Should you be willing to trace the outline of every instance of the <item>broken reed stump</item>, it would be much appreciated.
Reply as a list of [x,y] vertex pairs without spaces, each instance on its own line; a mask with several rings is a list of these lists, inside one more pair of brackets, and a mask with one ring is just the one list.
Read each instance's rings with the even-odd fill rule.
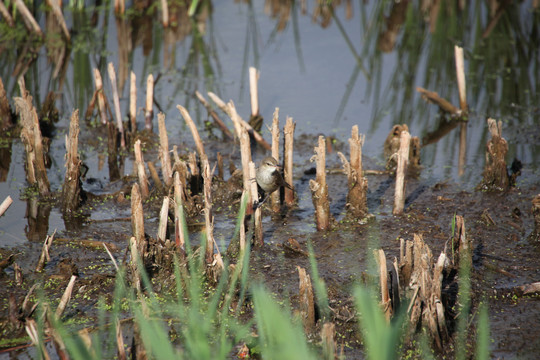
[[172,183],[172,168],[169,150],[169,145],[167,132],[165,122],[165,116],[161,111],[158,115],[158,126],[160,142],[159,157],[161,161],[162,168],[162,172],[163,180],[168,188]]
[[399,215],[403,213],[405,201],[405,177],[407,172],[409,155],[410,135],[407,131],[402,131],[400,139],[400,148],[397,155],[396,183],[395,190],[395,195],[393,213],[395,215]]
[[65,164],[66,170],[64,182],[62,190],[62,210],[64,214],[70,213],[76,211],[81,203],[84,195],[81,179],[81,172],[80,168],[82,163],[78,154],[78,138],[80,129],[79,126],[79,110],[75,110],[71,116],[69,136],[66,136],[66,160]]
[[124,129],[123,124],[119,100],[119,96],[117,88],[116,73],[112,62],[108,64],[108,72],[113,94],[113,101],[117,126],[118,130],[120,134],[120,145],[123,150],[126,146]]
[[31,185],[37,184],[38,189],[40,196],[45,196],[49,194],[50,190],[50,186],[47,175],[45,161],[45,150],[43,145],[44,141],[42,137],[36,110],[32,103],[32,97],[25,88],[24,80],[20,80],[19,83],[22,97],[15,97],[14,100],[16,111],[20,116],[20,121],[22,125],[21,134],[21,139],[25,147],[26,155],[26,174],[28,183]]
[[[251,194],[252,203],[247,206],[255,208],[254,215],[254,241],[255,246],[263,246],[264,242],[262,222],[262,209],[258,204],[258,190],[256,181],[251,181],[251,185],[249,190]],[[256,170],[254,162],[250,160],[249,165],[249,179],[256,179]]]
[[315,326],[315,305],[313,289],[311,281],[310,276],[303,267],[297,266],[299,277],[299,309],[305,333],[310,335],[313,331]]
[[148,180],[145,168],[145,166],[141,149],[141,143],[140,139],[137,139],[134,145],[135,165],[137,170],[137,174],[140,188],[141,195],[143,200],[149,196],[149,191]]
[[36,272],[41,272],[44,268],[47,262],[50,261],[50,257],[49,252],[51,246],[56,232],[56,230],[55,230],[52,235],[47,235],[45,240],[43,244],[42,251],[36,267]]
[[[285,182],[289,184],[294,188],[293,177],[293,154],[294,134],[296,125],[293,121],[292,117],[287,116],[286,121],[283,132],[284,132],[284,178]],[[295,197],[294,190],[286,187],[284,189],[284,200],[286,205],[291,206],[295,205]]]
[[153,127],[153,100],[154,82],[154,78],[152,74],[149,74],[148,78],[147,79],[146,104],[145,113],[145,129],[152,131]]
[[328,195],[328,186],[326,182],[326,170],[325,166],[326,152],[326,144],[324,136],[319,136],[318,145],[314,150],[316,155],[311,158],[311,161],[316,161],[316,180],[310,180],[310,189],[312,193],[312,198],[315,209],[316,225],[318,231],[329,230],[330,226],[331,218]]
[[350,214],[359,219],[363,219],[368,215],[367,200],[367,191],[368,183],[367,178],[363,176],[362,159],[362,147],[364,143],[365,135],[360,136],[358,130],[358,126],[354,125],[352,128],[351,138],[349,139],[350,151],[350,163],[341,152],[337,152],[343,164],[344,171],[348,179],[348,186],[347,205]]
[[452,234],[452,260],[454,264],[462,263],[461,262],[466,260],[465,264],[472,264],[472,254],[473,248],[471,239],[466,235],[465,221],[463,217],[459,215],[455,215],[455,219],[454,234]]
[[[272,136],[272,149],[271,153],[273,158],[276,159],[277,163],[280,164],[279,149],[279,139],[280,135],[279,122],[279,108],[276,107],[273,116],[273,121],[271,130]],[[280,208],[280,191],[274,191],[270,196],[271,207],[273,212],[279,212]]]
[[137,130],[136,114],[137,112],[137,92],[136,77],[135,73],[131,70],[130,79],[129,104],[129,116],[130,132],[134,134]]
[[489,131],[491,135],[491,139],[487,141],[486,150],[486,162],[483,174],[483,179],[481,184],[481,188],[486,190],[493,191],[495,190],[502,191],[508,190],[510,186],[510,182],[505,159],[508,151],[508,145],[506,140],[502,136],[502,121],[498,122],[492,118],[488,118],[487,121]]
[[254,67],[250,67],[249,70],[250,99],[251,107],[251,115],[248,123],[253,127],[254,131],[260,132],[262,127],[263,121],[263,117],[259,114],[258,91],[258,81],[260,76],[260,72]]

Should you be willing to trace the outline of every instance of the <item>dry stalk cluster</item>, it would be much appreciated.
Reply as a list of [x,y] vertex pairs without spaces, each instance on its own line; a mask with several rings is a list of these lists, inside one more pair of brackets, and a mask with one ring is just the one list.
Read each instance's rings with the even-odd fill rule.
[[[422,235],[414,234],[412,241],[401,239],[399,264],[397,258],[388,266],[383,249],[376,250],[375,254],[379,267],[382,307],[388,321],[399,312],[401,307],[407,306],[407,314],[410,320],[411,337],[415,332],[425,329],[436,348],[441,352],[452,337],[451,331],[454,327],[455,311],[458,287],[457,270],[459,264],[466,266],[472,265],[472,244],[466,235],[464,219],[460,216],[456,216],[456,229],[452,239],[452,256],[447,256],[444,250],[436,259],[429,247],[424,241]],[[405,298],[410,299],[409,304],[402,303]]]

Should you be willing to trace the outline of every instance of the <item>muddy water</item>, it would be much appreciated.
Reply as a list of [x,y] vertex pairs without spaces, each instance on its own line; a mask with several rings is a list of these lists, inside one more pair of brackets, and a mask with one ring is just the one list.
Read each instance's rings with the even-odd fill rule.
[[[220,139],[219,130],[205,131],[206,112],[193,96],[194,90],[215,92],[225,100],[233,99],[242,117],[249,118],[248,66],[255,66],[260,70],[259,95],[261,113],[268,125],[275,107],[280,107],[281,123],[290,115],[296,123],[294,182],[298,197],[298,206],[280,216],[264,215],[265,240],[269,245],[258,257],[256,276],[263,276],[274,290],[293,294],[296,284],[295,265],[307,266],[307,260],[282,250],[282,242],[292,236],[304,247],[308,239],[314,242],[321,270],[335,302],[345,301],[348,288],[366,271],[371,249],[381,245],[389,255],[398,255],[400,237],[411,239],[413,232],[421,232],[435,252],[443,250],[454,212],[462,214],[479,245],[477,290],[490,299],[494,343],[493,350],[502,356],[524,356],[538,350],[538,344],[525,339],[524,333],[540,334],[539,320],[527,314],[538,314],[538,300],[528,298],[513,300],[504,298],[514,286],[539,280],[538,246],[526,240],[532,228],[530,200],[538,189],[540,134],[537,118],[540,100],[538,62],[538,11],[531,12],[528,4],[516,5],[484,41],[479,39],[481,30],[474,28],[487,28],[489,9],[471,7],[461,16],[441,16],[432,34],[413,3],[407,11],[408,21],[401,25],[393,49],[382,53],[377,41],[384,28],[382,13],[390,17],[391,7],[380,9],[378,4],[354,5],[351,19],[343,6],[338,7],[333,18],[312,17],[315,4],[308,4],[308,14],[303,14],[299,6],[292,9],[282,29],[279,17],[271,16],[260,1],[249,5],[221,1],[192,28],[188,25],[186,32],[166,30],[151,17],[131,17],[126,22],[133,40],[128,42],[112,12],[98,9],[95,26],[91,21],[95,10],[89,7],[85,12],[66,11],[66,19],[74,39],[64,76],[53,77],[55,61],[47,61],[47,47],[39,49],[24,78],[38,108],[50,89],[56,92],[60,117],[52,134],[50,179],[52,190],[60,190],[64,174],[64,137],[73,108],[85,111],[93,93],[92,68],[100,67],[109,99],[111,92],[105,64],[113,62],[119,75],[126,69],[137,74],[138,106],[144,108],[145,78],[152,73],[158,80],[155,89],[155,111],[165,112],[170,145],[177,145],[182,156],[194,149],[194,143],[175,105],[185,105],[197,123],[212,161],[218,150],[240,166],[238,147]],[[15,202],[0,220],[0,254],[19,253],[17,261],[26,272],[28,284],[41,278],[30,271],[37,260],[43,239],[57,228],[58,241],[45,275],[57,275],[63,285],[70,263],[76,264],[87,294],[97,297],[102,290],[97,285],[115,273],[103,249],[76,249],[68,240],[76,239],[105,241],[118,247],[115,256],[121,260],[131,230],[129,201],[107,196],[125,188],[126,182],[108,180],[106,131],[93,121],[81,123],[81,155],[89,171],[83,187],[96,196],[84,206],[80,220],[65,222],[55,202],[38,202],[26,190],[23,147],[18,137],[3,136],[1,147],[8,154],[1,159],[7,174],[0,184],[0,200],[10,194]],[[424,139],[421,176],[408,182],[406,217],[391,217],[394,182],[387,175],[369,177],[368,205],[375,219],[366,225],[341,223],[336,231],[320,234],[315,229],[309,182],[313,148],[320,133],[333,140],[332,152],[327,155],[329,169],[341,167],[335,151],[348,152],[347,138],[354,124],[365,134],[364,165],[367,169],[383,170],[382,143],[395,123],[407,123],[412,134]],[[518,180],[518,189],[501,195],[484,194],[473,190],[481,179],[487,133],[485,117],[492,117],[503,120],[503,133],[509,144],[508,162],[517,157],[524,165],[523,175]],[[445,121],[435,105],[426,103],[415,91],[417,85],[432,90],[458,106],[453,47],[457,43],[464,47],[470,116],[467,126],[467,148],[464,165],[459,166],[459,126],[435,141],[432,135]],[[329,175],[332,214],[338,222],[344,218],[346,179],[342,174]],[[216,238],[225,248],[234,230],[236,206],[216,211]],[[3,51],[0,74],[11,100],[17,93],[14,52]],[[146,233],[154,235],[157,229],[159,202],[145,203]],[[151,137],[144,145],[146,160],[157,160],[157,153]],[[487,270],[482,261],[489,261],[515,275],[510,276]],[[127,113],[129,85],[126,81],[121,98],[122,113]],[[132,174],[132,156],[125,157],[122,175]],[[497,223],[488,227],[481,215],[486,208]],[[518,228],[510,217],[516,206],[522,215]],[[352,356],[358,355],[355,334],[348,339]],[[260,149],[253,150],[255,161],[267,155]],[[143,110],[138,112],[139,129],[144,125]],[[195,225],[192,235],[195,242],[199,236]],[[2,312],[6,310],[7,299],[2,298]],[[509,317],[519,323],[507,327]],[[80,306],[91,310],[92,301]],[[269,133],[263,125],[263,135],[269,140]],[[37,21],[44,27],[45,19],[42,15]],[[24,289],[19,289],[16,296],[24,297]],[[120,47],[131,42],[131,50]],[[11,267],[4,272],[11,278]]]

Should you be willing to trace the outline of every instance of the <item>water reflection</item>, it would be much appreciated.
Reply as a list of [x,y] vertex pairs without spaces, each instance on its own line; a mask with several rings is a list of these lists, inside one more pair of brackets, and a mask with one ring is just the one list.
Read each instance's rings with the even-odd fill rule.
[[27,205],[26,210],[27,225],[25,229],[26,238],[31,241],[40,242],[40,243],[44,241],[49,231],[49,218],[53,207],[49,204],[41,202],[35,196],[26,201]]
[[[176,146],[191,141],[175,108],[178,103],[187,108],[202,130],[208,112],[194,97],[195,90],[203,94],[212,91],[225,100],[234,99],[240,113],[249,113],[247,81],[248,67],[253,65],[261,70],[260,93],[262,115],[269,120],[276,106],[295,118],[298,133],[323,134],[339,139],[348,134],[352,125],[358,124],[361,132],[367,134],[364,155],[381,159],[384,139],[394,124],[407,124],[412,134],[423,138],[422,162],[425,168],[437,177],[461,178],[466,184],[474,184],[480,175],[469,170],[482,166],[487,133],[484,119],[488,116],[504,120],[510,144],[509,157],[518,157],[528,166],[537,164],[540,151],[535,120],[540,79],[539,63],[540,14],[529,2],[505,2],[494,8],[495,2],[439,2],[403,1],[357,2],[347,1],[321,2],[317,1],[203,2],[195,16],[189,17],[187,4],[169,3],[167,27],[163,25],[162,9],[150,0],[135,0],[122,16],[115,16],[110,4],[96,1],[84,8],[65,6],[64,11],[69,35],[49,12],[33,11],[45,36],[42,40],[27,34],[22,24],[13,24],[21,31],[17,37],[7,32],[0,35],[0,73],[9,100],[18,95],[17,78],[23,76],[39,110],[48,117],[54,117],[49,109],[58,109],[60,120],[49,132],[53,142],[61,141],[68,117],[75,108],[86,111],[95,89],[93,68],[105,75],[107,63],[115,63],[123,117],[127,114],[128,75],[132,71],[137,76],[138,104],[144,104],[146,79],[151,73],[156,77],[153,104],[167,115],[167,128]],[[464,47],[468,95],[471,112],[469,124],[460,124],[438,112],[437,107],[425,103],[416,91],[418,85],[436,92],[454,104],[458,103],[453,47],[456,43]],[[110,149],[105,156],[105,139],[87,153],[102,156],[88,163],[103,164],[108,156],[109,181],[124,176],[123,158]],[[80,134],[83,142],[95,136],[99,121],[88,121]],[[63,153],[51,153],[52,164],[63,164]],[[136,118],[141,129],[145,105],[139,105]],[[13,155],[6,148],[1,165],[13,166],[7,158]],[[104,77],[104,93],[110,96],[110,81]],[[50,171],[63,173],[63,165],[53,165]]]

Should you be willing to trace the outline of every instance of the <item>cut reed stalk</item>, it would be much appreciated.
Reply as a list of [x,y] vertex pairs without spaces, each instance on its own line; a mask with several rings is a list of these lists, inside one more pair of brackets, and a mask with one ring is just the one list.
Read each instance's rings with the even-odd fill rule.
[[400,215],[403,213],[405,201],[405,179],[407,171],[408,161],[409,156],[410,134],[406,131],[402,131],[400,137],[400,146],[399,150],[397,154],[398,160],[397,159],[396,180],[395,193],[393,213],[395,215]]
[[381,294],[382,306],[383,311],[386,319],[389,324],[393,312],[392,305],[390,299],[388,284],[388,272],[386,258],[386,256],[383,249],[375,250],[375,256],[379,269],[379,274]]
[[161,3],[162,15],[162,24],[164,28],[167,28],[169,25],[169,12],[167,0],[161,0],[160,3]]
[[175,208],[174,206],[175,214],[175,241],[178,249],[184,249],[185,240],[184,237],[184,230],[185,224],[182,223],[184,218],[183,210],[183,206],[185,195],[185,191],[183,183],[181,181],[179,173],[175,171],[174,178],[174,192]]
[[141,257],[141,262],[145,255],[145,241],[144,222],[144,218],[141,195],[139,188],[139,184],[135,183],[132,188],[131,195],[131,221],[133,237],[132,238],[135,242],[136,249],[138,250],[138,253]]
[[146,199],[148,197],[149,193],[148,180],[146,172],[145,167],[143,156],[141,149],[141,142],[139,138],[134,145],[135,163],[137,168],[137,172],[142,199]]
[[202,164],[204,187],[203,187],[205,211],[204,212],[205,223],[206,233],[206,251],[205,255],[206,263],[210,265],[213,261],[214,247],[214,236],[213,231],[214,225],[212,211],[212,179],[213,173],[210,169],[208,158],[203,154],[201,157],[201,166]]
[[195,92],[196,96],[203,105],[207,110],[209,115],[210,115],[214,122],[221,130],[225,136],[232,140],[234,137],[230,130],[229,130],[225,124],[202,95],[200,92],[197,91]]
[[[279,143],[280,132],[279,123],[279,108],[276,107],[273,116],[273,120],[271,132],[272,132],[272,157],[276,160],[279,165],[280,159],[279,152],[280,154]],[[280,208],[280,191],[276,191],[271,194],[271,207],[274,212],[279,212]],[[288,184],[292,184],[292,182],[288,182]]]
[[[40,341],[38,333],[36,321],[33,319],[25,319],[25,329],[30,338],[32,343],[35,347],[39,349],[39,357],[45,360],[50,360],[50,356],[45,346],[44,342]],[[19,1],[23,0],[16,0]]]
[[165,193],[165,189],[162,183],[157,170],[154,163],[152,162],[147,162],[148,170],[149,168],[150,175],[154,183],[155,187],[159,193]]
[[59,303],[57,308],[55,312],[56,319],[60,319],[60,318],[64,311],[71,298],[71,296],[77,276],[76,275],[72,275],[68,284]]
[[217,157],[218,179],[223,180],[224,180],[224,173],[223,162],[223,158],[220,152],[217,152]]
[[158,115],[158,123],[160,143],[160,156],[162,167],[162,172],[164,181],[167,186],[170,186],[172,182],[172,169],[170,156],[169,149],[169,144],[167,132],[165,122],[165,116],[161,111]]
[[100,71],[96,67],[94,70],[94,74],[95,86],[97,95],[98,109],[102,124],[107,124],[108,120],[107,113],[107,105],[106,98],[104,94],[103,83]]
[[62,210],[64,214],[73,212],[77,210],[82,200],[83,188],[82,190],[81,173],[80,169],[82,162],[78,154],[78,138],[80,129],[79,126],[79,111],[78,109],[73,112],[71,118],[69,136],[66,136],[66,160],[65,164],[66,170],[64,182],[62,190]]
[[1,0],[0,2],[0,14],[6,22],[10,28],[15,26],[15,24],[12,17],[10,13],[3,2]]
[[199,155],[201,158],[206,155],[205,153],[204,146],[199,134],[196,126],[188,112],[185,108],[180,105],[177,105],[177,108],[180,112],[186,122],[192,133]]
[[[293,121],[292,117],[287,116],[286,123],[284,129],[284,178],[285,182],[289,184],[294,188],[293,181],[293,154],[294,134],[296,125]],[[295,202],[294,190],[289,188],[285,187],[284,192],[285,190],[285,203],[289,206],[293,206]]]
[[362,148],[365,137],[359,135],[358,126],[354,125],[352,129],[351,138],[349,139],[350,151],[350,164],[344,155],[340,151],[338,154],[343,164],[345,174],[347,175],[348,181],[348,185],[347,206],[352,215],[358,218],[363,218],[368,214],[367,203],[367,178],[363,176],[362,161]]
[[238,137],[240,133],[240,130],[237,124],[240,124],[240,126],[246,128],[248,132],[252,135],[257,142],[267,150],[271,151],[271,146],[258,132],[253,129],[253,127],[246,122],[236,113],[236,115],[233,115],[233,108],[235,112],[234,104],[232,100],[226,105],[218,96],[211,92],[208,92],[209,97],[226,113],[228,114],[231,119],[235,116],[238,123],[233,122]]
[[314,148],[315,154],[311,159],[311,161],[316,161],[316,180],[310,180],[310,189],[312,193],[312,198],[315,209],[316,226],[318,231],[329,230],[330,228],[330,220],[331,216],[330,211],[328,195],[328,187],[326,181],[326,171],[325,167],[326,149],[326,144],[324,136],[319,136],[318,146]]
[[16,263],[14,263],[13,266],[14,277],[15,283],[18,286],[22,286],[23,284],[24,277],[23,275],[22,268]]
[[47,175],[45,163],[45,150],[43,146],[43,140],[39,124],[38,116],[35,108],[32,103],[32,98],[26,90],[23,77],[19,82],[22,97],[13,98],[17,112],[20,116],[22,127],[20,135],[26,151],[26,171],[27,179],[30,185],[37,184],[40,196],[47,196],[50,191],[50,186]]
[[154,82],[154,78],[152,74],[149,74],[147,81],[146,103],[145,116],[145,127],[147,130],[152,131],[153,127],[153,102]]
[[165,242],[166,238],[167,231],[168,219],[169,201],[170,201],[168,196],[164,196],[163,202],[160,213],[160,219],[157,233],[157,237],[158,241],[160,241]]
[[131,255],[129,266],[131,270],[132,281],[132,285],[134,285],[139,294],[141,290],[141,276],[139,271],[139,267],[138,265],[139,261],[142,261],[141,257],[139,253],[137,240],[132,236],[129,241],[129,247]]
[[137,124],[136,120],[137,106],[137,90],[136,77],[135,73],[131,70],[130,79],[130,87],[129,110],[129,116],[131,131],[134,134],[137,130]]
[[[252,204],[253,202],[258,200],[258,196],[257,192],[252,193],[251,188],[252,183],[256,180],[250,177],[249,168],[249,164],[252,160],[251,155],[250,141],[248,133],[245,129],[242,129],[240,138],[241,154],[242,167],[243,177],[243,185],[244,191],[248,192],[248,204]],[[253,212],[253,206],[248,206],[246,211],[246,215],[251,215]]]
[[341,357],[338,357],[336,352],[337,348],[336,342],[334,337],[335,331],[335,324],[333,323],[327,322],[323,324],[321,331],[321,339],[323,351],[323,359],[328,360],[333,360]]
[[1,217],[10,206],[13,202],[12,197],[8,195],[0,205],[0,215]]
[[[255,208],[254,215],[254,244],[259,247],[263,246],[264,242],[262,222],[262,209],[258,204],[258,197],[257,182],[252,180],[250,182],[250,188],[252,203],[247,206],[250,207]],[[248,165],[249,169],[249,179],[256,179],[256,171],[254,162],[250,161]]]
[[116,344],[118,359],[121,360],[127,360],[127,357],[124,344],[123,338],[123,334],[121,324],[119,319],[117,318],[115,322],[116,334]]
[[119,131],[120,135],[120,144],[122,149],[125,149],[126,144],[125,141],[125,136],[120,105],[119,100],[119,96],[117,87],[116,74],[113,63],[111,61],[108,65],[108,72],[111,84],[113,95],[113,101],[117,123],[117,127]]
[[299,277],[299,296],[300,314],[302,321],[305,333],[310,334],[313,332],[315,324],[315,303],[312,284],[311,281],[310,276],[303,267],[297,266]]
[[49,252],[51,246],[56,232],[56,230],[55,230],[52,235],[47,235],[43,245],[41,254],[36,267],[36,272],[41,272],[48,261],[50,261],[50,257]]
[[260,72],[254,67],[250,67],[249,70],[250,97],[251,107],[251,116],[254,117],[259,116],[258,90],[258,81],[260,76]]
[[464,66],[464,61],[463,48],[456,45],[454,48],[455,52],[456,73],[457,77],[458,89],[460,103],[460,107],[462,112],[466,113],[468,108],[466,97],[466,84]]

